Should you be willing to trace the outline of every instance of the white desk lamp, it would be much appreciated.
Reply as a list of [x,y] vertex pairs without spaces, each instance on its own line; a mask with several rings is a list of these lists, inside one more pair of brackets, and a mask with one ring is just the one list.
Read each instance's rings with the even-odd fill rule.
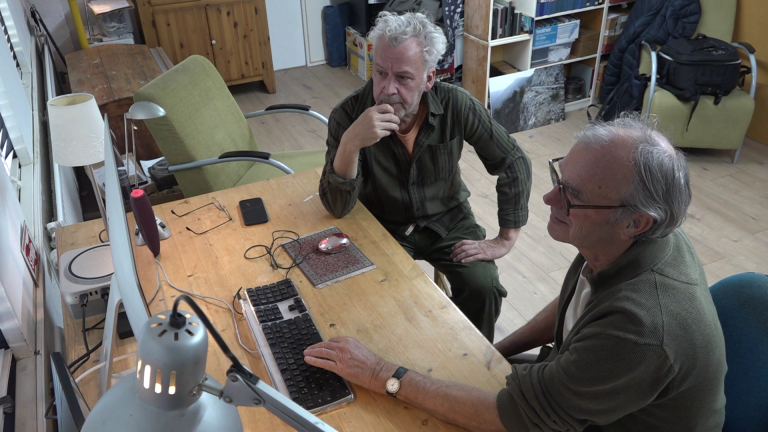
[[[200,308],[185,294],[175,300],[172,310],[155,315],[144,324],[138,339],[137,372],[124,377],[99,400],[88,417],[82,430],[86,432],[107,430],[144,432],[176,430],[183,431],[243,431],[237,406],[264,407],[295,429],[301,431],[331,431],[335,430],[265,383],[245,368],[234,355]],[[205,373],[208,347],[208,330],[216,343],[232,363],[227,373],[227,381],[224,387]],[[197,316],[177,310],[181,300],[189,304]]]
[[104,204],[95,179],[93,164],[104,161],[105,152],[104,139],[104,123],[93,95],[86,93],[75,93],[57,97],[48,101],[48,114],[53,156],[54,162],[60,165],[69,167],[88,166],[91,172],[90,178],[102,220],[106,221]]

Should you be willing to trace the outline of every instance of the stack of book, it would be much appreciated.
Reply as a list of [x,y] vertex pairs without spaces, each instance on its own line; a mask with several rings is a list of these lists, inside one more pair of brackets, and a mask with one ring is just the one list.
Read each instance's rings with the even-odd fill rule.
[[583,8],[597,6],[604,3],[604,0],[537,0],[536,16],[539,17],[572,10],[582,9]]
[[491,25],[491,40],[514,36],[523,33],[532,33],[533,25],[533,18],[525,15],[520,12],[515,10],[515,3],[511,0],[494,0]]

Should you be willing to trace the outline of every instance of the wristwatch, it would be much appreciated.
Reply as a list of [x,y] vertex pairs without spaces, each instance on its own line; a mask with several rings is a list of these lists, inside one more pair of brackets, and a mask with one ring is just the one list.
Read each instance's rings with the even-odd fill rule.
[[399,367],[391,377],[386,382],[386,391],[390,396],[395,397],[400,388],[400,381],[405,374],[409,370],[404,367]]

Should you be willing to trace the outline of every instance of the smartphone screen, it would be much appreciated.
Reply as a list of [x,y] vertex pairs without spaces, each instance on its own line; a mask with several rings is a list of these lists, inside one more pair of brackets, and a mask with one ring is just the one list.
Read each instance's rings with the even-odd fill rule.
[[244,224],[248,226],[265,223],[269,221],[269,218],[265,207],[262,198],[253,198],[240,201],[239,205],[243,219]]

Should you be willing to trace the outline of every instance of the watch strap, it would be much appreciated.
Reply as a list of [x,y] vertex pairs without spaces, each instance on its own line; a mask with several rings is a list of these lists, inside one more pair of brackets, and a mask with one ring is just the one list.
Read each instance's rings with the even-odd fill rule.
[[[400,366],[394,373],[390,379],[392,378],[397,379],[399,382],[408,370],[407,368]],[[387,389],[387,394],[388,394],[393,397],[396,397],[396,391],[395,393],[389,392]]]

